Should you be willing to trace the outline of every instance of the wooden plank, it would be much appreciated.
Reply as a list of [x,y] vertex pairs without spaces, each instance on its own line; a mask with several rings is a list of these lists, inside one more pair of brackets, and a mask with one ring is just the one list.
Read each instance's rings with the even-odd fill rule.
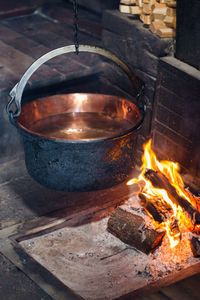
[[[3,66],[8,69],[12,76],[16,77],[20,79],[24,73],[34,61],[34,59],[27,55],[19,51],[0,41],[0,50],[1,62],[2,66]],[[43,65],[38,71],[38,72],[34,73],[30,80],[30,82],[41,82],[42,80],[43,79],[48,80],[54,78],[60,78],[60,74],[54,70],[53,70],[47,66]]]
[[0,4],[0,18],[6,18],[10,17],[19,16],[33,12],[35,9],[43,3],[43,0],[35,0],[34,2],[30,0],[20,0],[16,1],[14,0],[10,0],[8,1],[1,1]]
[[[99,39],[101,39],[101,34],[102,30],[100,18],[94,18],[94,16],[90,17],[91,13],[88,12],[79,8],[79,30]],[[60,7],[55,5],[56,4],[48,4],[43,7],[42,12],[53,19],[59,21],[59,23],[64,25],[65,24],[68,26],[72,26],[70,29],[71,31],[74,23],[72,8],[73,7],[67,8],[61,5]]]
[[[9,26],[10,33],[15,38],[11,39],[5,37],[5,34],[3,38],[5,42],[24,53],[32,57],[37,58],[42,54],[46,53],[51,50],[59,47],[68,45],[73,44],[73,29],[66,31],[65,26],[57,23],[54,23],[40,16],[36,15],[29,15],[19,19],[6,20],[3,22],[6,26],[3,27]],[[51,68],[65,75],[69,72],[76,72],[88,67],[89,66],[94,66],[94,63],[98,63],[101,59],[100,56],[91,54],[77,55],[72,54],[62,55],[55,58],[51,60],[47,63]],[[83,41],[88,44],[98,44],[94,38],[92,38],[85,34],[79,33],[80,42]],[[27,28],[26,24],[30,24]],[[18,33],[18,37],[14,36]],[[48,39],[46,38],[48,35]]]

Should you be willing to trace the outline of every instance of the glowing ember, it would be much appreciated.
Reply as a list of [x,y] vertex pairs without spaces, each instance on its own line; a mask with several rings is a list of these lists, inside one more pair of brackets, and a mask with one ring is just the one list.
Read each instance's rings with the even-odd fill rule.
[[182,198],[186,200],[191,204],[194,209],[198,209],[196,198],[190,193],[184,189],[184,184],[181,176],[179,173],[179,164],[169,161],[158,161],[155,154],[151,148],[151,139],[144,145],[144,153],[142,159],[141,173],[139,174],[138,178],[134,178],[128,181],[127,185],[131,185],[136,183],[140,185],[141,190],[140,192],[146,200],[148,202],[154,201],[158,199],[163,203],[170,207],[170,216],[160,222],[155,221],[155,217],[153,217],[150,211],[146,205],[145,209],[150,216],[156,228],[165,229],[169,240],[170,246],[172,248],[178,245],[181,239],[181,232],[188,230],[197,232],[199,229],[199,225],[194,225],[190,219],[185,215],[181,206],[174,202],[167,190],[158,188],[155,188],[150,180],[145,175],[148,169],[152,170],[156,172],[161,172],[166,178],[169,182],[174,188],[175,193]]

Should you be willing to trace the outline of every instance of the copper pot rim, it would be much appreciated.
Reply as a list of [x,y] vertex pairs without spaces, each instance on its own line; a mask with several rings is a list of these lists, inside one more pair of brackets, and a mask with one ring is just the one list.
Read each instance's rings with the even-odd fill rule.
[[[78,144],[99,143],[104,142],[106,141],[119,139],[132,134],[137,134],[138,132],[141,128],[144,118],[144,113],[143,109],[140,109],[137,104],[124,97],[108,94],[88,93],[71,93],[67,94],[58,94],[46,97],[43,97],[38,100],[42,100],[44,98],[50,98],[55,96],[64,95],[68,95],[79,94],[84,95],[82,94],[88,95],[92,95],[92,96],[96,95],[104,97],[112,97],[118,99],[122,99],[127,101],[132,105],[133,105],[137,108],[140,115],[139,119],[135,125],[129,129],[119,134],[103,138],[90,139],[80,140],[72,140],[62,139],[54,137],[48,137],[35,131],[28,128],[20,123],[19,119],[21,115],[20,116],[16,118],[15,122],[16,128],[17,126],[19,130],[23,132],[47,141],[56,142],[66,144]],[[32,101],[21,106],[27,105],[32,102]]]

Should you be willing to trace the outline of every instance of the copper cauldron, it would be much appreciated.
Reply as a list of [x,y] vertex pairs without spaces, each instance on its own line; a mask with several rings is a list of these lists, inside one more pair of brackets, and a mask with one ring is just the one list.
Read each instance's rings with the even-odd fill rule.
[[[65,191],[87,191],[106,188],[119,183],[125,180],[134,168],[135,164],[136,147],[138,132],[144,119],[144,106],[140,107],[137,103],[141,96],[143,87],[129,69],[121,60],[111,53],[98,47],[79,45],[79,51],[97,53],[106,57],[113,61],[124,70],[133,84],[136,91],[134,99],[135,103],[127,99],[120,97],[108,95],[79,93],[56,95],[44,98],[36,99],[21,106],[21,100],[24,88],[28,80],[35,71],[46,61],[58,55],[66,53],[74,52],[74,45],[60,48],[52,51],[39,58],[26,72],[20,81],[13,89],[10,94],[11,99],[7,106],[7,110],[11,123],[16,126],[23,138],[26,164],[29,174],[38,182],[48,188]],[[16,112],[11,109],[14,102],[16,106]]]

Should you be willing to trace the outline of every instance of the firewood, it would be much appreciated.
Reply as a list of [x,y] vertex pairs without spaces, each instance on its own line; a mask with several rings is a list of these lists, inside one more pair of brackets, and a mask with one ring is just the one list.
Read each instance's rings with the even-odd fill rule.
[[194,226],[200,224],[200,214],[196,208],[192,205],[184,198],[178,195],[175,188],[171,185],[167,177],[159,171],[155,171],[151,169],[149,169],[144,173],[145,178],[149,180],[155,188],[165,189],[166,190],[169,197],[173,202],[176,206],[180,206],[182,208],[183,212],[186,216],[191,222]]
[[166,16],[163,21],[167,26],[171,28],[175,28],[176,20],[176,16]]
[[162,4],[166,4],[167,2],[167,0],[159,0],[159,3]]
[[148,15],[152,13],[152,11],[150,7],[149,8],[149,4],[144,4],[142,9],[144,14]]
[[155,8],[154,4],[157,3],[156,0],[149,0],[148,5],[148,6],[151,11]]
[[179,239],[181,239],[181,235],[178,223],[178,220],[175,218],[171,218],[170,223],[170,227],[171,235],[175,236],[179,236]]
[[134,14],[140,14],[142,11],[140,7],[138,6],[132,6],[130,7],[131,13],[132,14],[136,15]]
[[143,0],[136,0],[136,4],[141,8],[143,5]]
[[136,3],[136,0],[121,0],[120,3],[120,4],[131,5]]
[[176,29],[176,23],[177,25],[176,16],[174,16],[173,23],[173,28]]
[[170,218],[172,210],[172,207],[167,203],[161,200],[161,198],[155,197],[153,197],[149,199],[145,194],[146,193],[139,193],[139,195],[138,195],[141,200],[141,203],[144,208],[151,214],[154,220],[160,223]]
[[200,237],[197,236],[190,233],[190,241],[191,249],[193,253],[194,257],[199,257],[200,255]]
[[120,3],[119,8],[120,12],[125,13],[131,13],[131,6],[125,5],[121,5]]
[[167,13],[167,9],[170,9],[167,7],[155,7],[153,10],[152,15],[154,20],[163,20],[165,17]]
[[166,15],[169,16],[175,16],[176,14],[176,9],[168,7],[166,11]]
[[151,29],[152,33],[157,33],[155,32],[161,28],[166,28],[166,26],[164,22],[162,21],[153,21],[150,25],[150,31]]
[[158,2],[156,1],[158,0],[149,0],[149,4],[152,5]]
[[121,206],[116,208],[112,213],[108,221],[108,231],[115,235],[118,238],[124,242],[130,245],[147,254],[148,254],[160,245],[165,234],[165,232],[146,227],[144,218],[133,211],[127,208],[125,204]]
[[174,37],[175,35],[175,31],[171,28],[167,27],[165,28],[161,28],[156,31],[156,34],[161,37],[167,37],[165,38],[169,37],[167,38]]
[[145,24],[150,25],[151,23],[151,16],[150,15],[146,15],[142,13],[140,16],[140,20]]
[[177,5],[176,1],[172,0],[166,0],[166,2],[169,7],[176,8],[176,3]]
[[163,3],[161,3],[155,2],[152,6],[152,10],[154,10],[156,8],[167,8],[167,5]]

